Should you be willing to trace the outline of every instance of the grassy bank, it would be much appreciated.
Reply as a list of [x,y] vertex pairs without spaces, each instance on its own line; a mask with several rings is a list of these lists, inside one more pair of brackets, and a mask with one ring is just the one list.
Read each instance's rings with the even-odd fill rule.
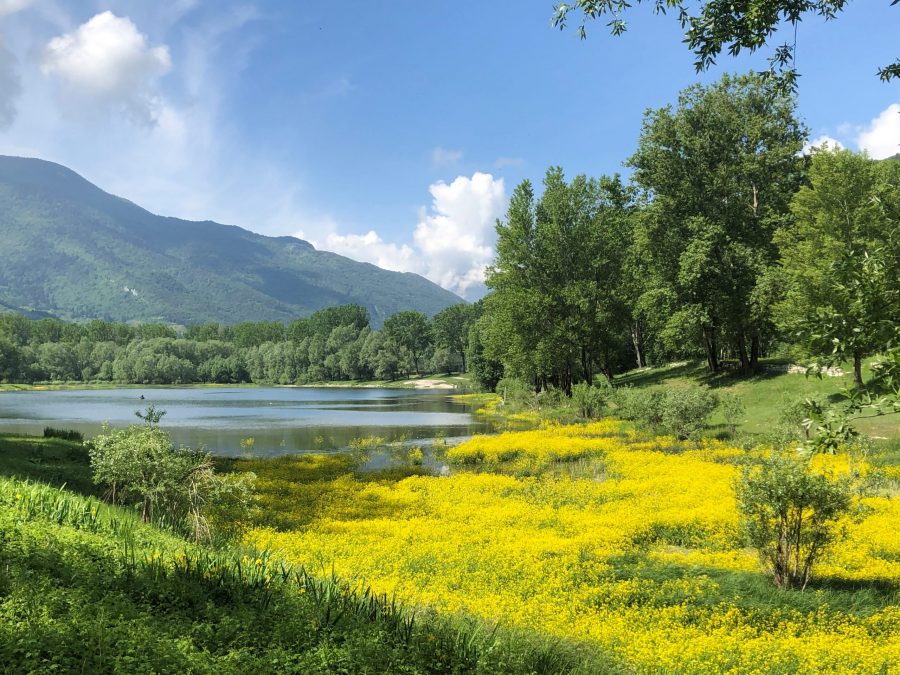
[[151,525],[142,524],[133,511],[103,504],[97,498],[35,481],[63,482],[92,491],[94,486],[82,483],[88,470],[79,444],[62,441],[10,436],[0,438],[0,661],[5,672],[382,673],[513,673],[556,672],[555,664],[576,661],[576,656],[534,635],[460,616],[438,616],[425,609],[399,604],[390,594],[377,594],[355,576],[341,579],[323,562],[307,569],[253,548],[211,549],[189,543]]
[[[764,434],[778,423],[783,408],[793,402],[809,398],[825,402],[837,402],[843,400],[841,392],[853,387],[852,370],[847,363],[843,376],[835,377],[826,376],[819,378],[802,374],[784,372],[788,364],[781,362],[765,362],[758,374],[748,377],[732,373],[712,375],[702,363],[685,363],[632,371],[616,378],[616,386],[629,386],[640,388],[682,387],[704,385],[719,393],[729,393],[739,396],[747,409],[739,424],[740,432],[750,434]],[[900,436],[900,415],[875,417],[857,422],[858,429],[870,435],[890,438]],[[724,428],[724,421],[720,411],[712,416],[711,423]],[[864,363],[864,379],[871,376],[871,359]]]
[[[767,435],[782,424],[782,416],[786,408],[808,399],[826,403],[839,403],[844,400],[843,391],[853,387],[852,375],[848,373],[837,377],[818,377],[786,372],[787,364],[772,362],[765,364],[759,373],[750,377],[733,373],[711,375],[703,363],[674,364],[631,371],[615,378],[613,387],[662,392],[672,389],[707,388],[721,396],[734,396],[740,399],[745,409],[736,424],[736,439],[749,442],[765,441]],[[498,394],[464,394],[454,397],[459,401],[475,406],[480,414],[503,420],[539,423],[547,421],[574,422],[580,418],[570,400],[538,396],[527,402],[504,403]],[[894,414],[858,419],[853,422],[857,429],[875,439],[895,445],[900,441],[900,415]],[[722,410],[718,407],[710,418],[705,434],[711,437],[730,437],[731,433]],[[615,396],[611,389],[605,394],[606,404],[600,413],[614,417],[618,412]],[[870,360],[865,363],[864,376],[870,377]]]

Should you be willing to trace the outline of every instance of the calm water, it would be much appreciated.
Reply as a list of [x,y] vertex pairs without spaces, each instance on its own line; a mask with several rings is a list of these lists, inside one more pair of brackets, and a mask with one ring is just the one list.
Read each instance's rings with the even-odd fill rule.
[[77,429],[89,437],[99,433],[105,421],[116,427],[140,422],[133,414],[151,403],[168,411],[161,423],[176,443],[197,447],[202,445],[220,456],[239,456],[242,452],[240,440],[249,437],[255,438],[254,454],[260,456],[343,449],[356,437],[379,436],[389,442],[404,441],[427,444],[438,435],[449,441],[492,430],[491,425],[474,417],[467,406],[455,402],[445,393],[418,390],[319,388],[264,388],[173,388],[0,392],[0,432],[40,434],[45,426]]

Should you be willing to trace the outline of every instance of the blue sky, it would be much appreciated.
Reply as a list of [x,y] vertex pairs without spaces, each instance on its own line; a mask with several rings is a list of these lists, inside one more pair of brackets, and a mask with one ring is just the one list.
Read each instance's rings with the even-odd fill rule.
[[[106,189],[162,214],[232,223],[267,234],[302,236],[325,248],[394,269],[414,271],[471,298],[482,293],[481,274],[492,253],[494,219],[503,213],[509,192],[525,177],[539,182],[548,165],[562,165],[569,175],[613,173],[635,148],[644,109],[674,102],[679,90],[698,80],[675,21],[640,8],[630,14],[630,32],[612,39],[599,23],[589,27],[589,40],[549,27],[553,0],[417,0],[229,3],[218,0],[63,2],[55,0],[0,0],[0,152],[41,157],[65,164]],[[880,83],[875,67],[899,58],[900,10],[887,0],[857,0],[833,23],[809,18],[798,30],[799,108],[814,138],[827,137],[882,157],[900,150],[900,85]],[[699,81],[762,66],[762,57],[725,58]]]

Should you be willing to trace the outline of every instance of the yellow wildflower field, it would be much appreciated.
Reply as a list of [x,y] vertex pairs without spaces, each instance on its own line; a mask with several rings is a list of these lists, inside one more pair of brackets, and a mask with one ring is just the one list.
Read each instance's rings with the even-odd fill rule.
[[[643,440],[611,421],[473,438],[447,452],[456,467],[449,476],[354,474],[350,458],[338,456],[304,456],[241,463],[258,474],[261,507],[270,526],[250,529],[246,542],[312,568],[330,572],[397,596],[406,603],[450,615],[463,614],[581,644],[614,658],[625,671],[711,673],[728,672],[890,672],[900,664],[900,534],[900,502],[885,496],[868,499],[865,518],[848,524],[848,538],[819,569],[820,583],[802,592],[775,590],[761,572],[754,552],[741,547],[732,485],[746,451],[713,441],[682,445],[670,438]],[[827,460],[839,465],[846,457]]]

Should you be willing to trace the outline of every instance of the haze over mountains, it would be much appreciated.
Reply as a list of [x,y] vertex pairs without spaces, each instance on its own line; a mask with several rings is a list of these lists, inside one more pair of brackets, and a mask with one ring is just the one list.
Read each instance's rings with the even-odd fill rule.
[[374,326],[397,311],[416,309],[430,315],[462,300],[457,296],[416,274],[391,272],[329,252],[317,251],[310,243],[291,237],[266,237],[241,228],[208,221],[196,222],[155,215],[127,200],[108,194],[64,166],[37,159],[0,156],[0,309],[73,320],[95,318],[119,321],[160,321],[179,325],[211,321],[230,323],[248,320],[289,320],[333,304],[357,303],[368,308]]

